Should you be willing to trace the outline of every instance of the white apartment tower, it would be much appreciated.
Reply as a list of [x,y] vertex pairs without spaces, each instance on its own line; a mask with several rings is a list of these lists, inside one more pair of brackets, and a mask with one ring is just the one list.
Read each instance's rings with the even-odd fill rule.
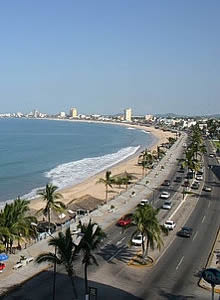
[[124,120],[130,122],[131,122],[132,112],[131,108],[128,108],[124,110]]
[[75,108],[71,108],[70,111],[70,117],[75,118],[78,116],[77,109]]

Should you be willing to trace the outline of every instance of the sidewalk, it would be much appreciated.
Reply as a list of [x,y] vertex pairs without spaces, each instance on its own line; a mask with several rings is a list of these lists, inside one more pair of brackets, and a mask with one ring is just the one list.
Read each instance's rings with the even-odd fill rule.
[[[215,241],[211,250],[207,263],[205,268],[214,268],[220,270],[220,227],[217,233]],[[201,278],[199,282],[199,286],[206,289],[211,291],[212,289],[211,285],[202,278]],[[220,295],[220,287],[219,285],[215,287],[215,293],[219,293]]]
[[[184,133],[174,145],[167,151],[166,155],[150,173],[136,184],[132,186],[126,191],[109,202],[81,219],[82,222],[92,219],[92,221],[97,222],[104,230],[113,224],[123,215],[127,213],[131,210],[144,198],[148,198],[152,195],[154,190],[161,185],[161,184],[168,175],[176,163],[176,159],[180,156],[182,149],[182,144],[185,143],[186,135]],[[48,251],[48,243],[49,237],[21,251],[15,255],[11,255],[4,272],[0,274],[0,294],[4,293],[9,288],[20,284],[44,270],[48,268],[48,264],[37,265],[33,262],[17,270],[12,269],[18,260],[19,261],[21,255],[28,257],[35,257],[39,254],[45,251]],[[182,199],[182,194],[179,193],[175,200],[174,206],[178,206]],[[77,222],[70,225],[71,230],[77,227]],[[132,192],[136,192],[134,196],[132,196]],[[163,217],[161,214],[161,221]],[[50,250],[53,251],[52,247]],[[159,258],[160,253],[158,255]]]

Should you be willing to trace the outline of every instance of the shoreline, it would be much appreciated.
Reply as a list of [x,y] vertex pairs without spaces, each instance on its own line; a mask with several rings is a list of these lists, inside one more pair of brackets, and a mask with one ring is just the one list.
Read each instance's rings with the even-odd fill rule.
[[[69,203],[75,201],[79,203],[80,198],[86,195],[89,195],[100,200],[100,202],[105,200],[105,186],[102,184],[96,184],[99,179],[104,177],[107,170],[111,171],[112,176],[125,172],[131,173],[136,176],[138,181],[142,176],[142,168],[137,165],[137,160],[140,152],[147,148],[151,151],[156,150],[158,145],[162,143],[167,142],[168,137],[175,135],[170,132],[163,132],[162,130],[152,127],[122,123],[107,122],[74,120],[63,120],[59,120],[60,121],[99,123],[124,126],[142,130],[149,134],[153,135],[153,140],[151,144],[147,147],[141,146],[135,153],[123,160],[110,167],[106,168],[105,170],[101,171],[77,184],[74,184],[68,187],[60,189],[59,192],[63,197],[61,200],[67,205]],[[38,197],[31,200],[29,205],[30,209],[37,210],[41,209],[45,204],[43,200]],[[124,190],[124,188],[119,189],[114,187],[109,194],[109,201],[116,196],[116,195]]]

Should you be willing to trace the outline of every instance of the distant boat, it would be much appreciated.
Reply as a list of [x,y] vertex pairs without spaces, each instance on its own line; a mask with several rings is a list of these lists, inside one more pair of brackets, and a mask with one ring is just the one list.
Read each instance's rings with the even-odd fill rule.
[[130,127],[126,128],[130,130],[135,130],[137,128]]

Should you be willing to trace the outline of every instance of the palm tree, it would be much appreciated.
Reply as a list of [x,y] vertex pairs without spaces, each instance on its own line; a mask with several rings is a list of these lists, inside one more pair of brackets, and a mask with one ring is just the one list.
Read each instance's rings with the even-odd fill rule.
[[45,262],[62,265],[64,266],[69,278],[71,282],[73,293],[76,300],[78,298],[77,291],[75,284],[74,275],[74,262],[76,258],[78,251],[78,250],[72,239],[70,228],[68,228],[65,233],[65,235],[63,232],[59,232],[58,237],[53,237],[48,243],[49,246],[54,246],[56,250],[56,254],[51,252],[46,252],[41,254],[36,258],[36,262],[40,264],[41,263]]
[[52,184],[47,184],[45,189],[43,190],[39,190],[37,194],[41,196],[42,196],[43,200],[46,201],[46,205],[45,208],[39,210],[40,213],[42,211],[45,216],[47,216],[48,220],[48,230],[50,234],[51,215],[51,210],[53,210],[57,212],[63,212],[66,207],[62,201],[56,200],[62,198],[62,196],[61,194],[56,192],[56,191],[58,188],[58,187]]
[[101,178],[95,183],[101,183],[105,184],[106,190],[106,204],[108,200],[108,187],[111,187],[112,189],[112,185],[114,182],[113,178],[111,176],[111,171],[107,171],[105,174],[105,178]]
[[151,168],[153,163],[154,159],[153,155],[149,152],[146,153],[145,151],[145,153],[142,157],[142,159],[143,160],[139,161],[139,163],[142,167],[142,176],[144,176],[144,172],[146,168]]
[[17,240],[19,246],[21,240],[26,240],[32,237],[36,236],[36,232],[35,228],[31,225],[34,221],[36,224],[36,218],[33,216],[27,216],[27,212],[29,211],[29,201],[25,200],[21,200],[19,197],[12,203],[6,204],[4,208],[0,213],[0,238],[5,246],[6,250],[11,252],[14,241]]
[[101,242],[106,236],[106,235],[99,225],[96,223],[92,223],[91,219],[90,219],[88,224],[83,224],[81,221],[77,227],[81,230],[80,235],[82,235],[82,238],[78,246],[79,251],[83,251],[83,257],[82,262],[84,265],[85,286],[85,294],[87,295],[89,294],[88,285],[88,278],[87,274],[88,266],[93,264],[94,262],[97,266],[98,264],[95,255],[93,254],[95,250],[97,250]]
[[[136,226],[136,230],[135,231],[132,235],[132,237],[137,234],[140,233],[142,237],[142,256],[144,260],[145,260],[148,255],[149,249],[150,247],[153,251],[155,247],[155,246],[160,250],[163,243],[161,236],[162,232],[167,233],[168,231],[162,226],[160,224],[157,218],[158,212],[159,214],[159,209],[155,209],[150,205],[144,205],[146,206],[137,208],[133,216],[133,222]],[[143,239],[146,238],[146,241]]]

